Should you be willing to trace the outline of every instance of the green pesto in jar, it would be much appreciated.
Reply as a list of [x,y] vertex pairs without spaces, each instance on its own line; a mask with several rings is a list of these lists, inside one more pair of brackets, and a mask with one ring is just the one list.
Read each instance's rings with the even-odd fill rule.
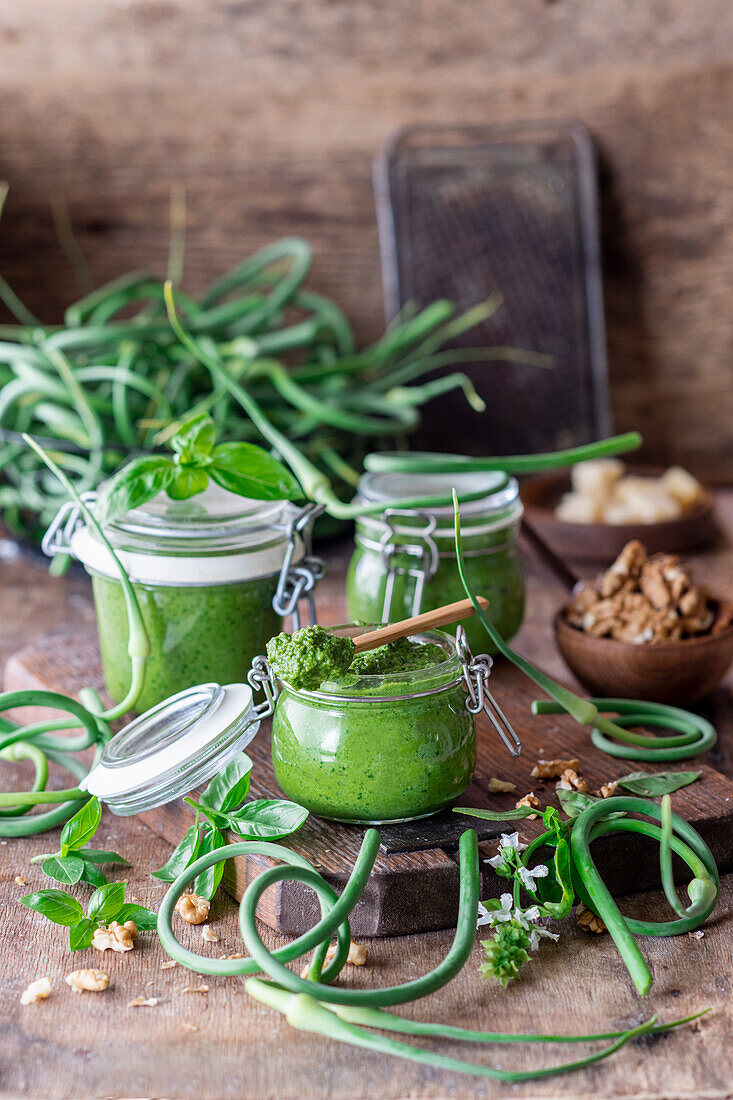
[[[394,644],[391,655],[374,650],[363,654],[357,661],[374,654],[383,671],[375,675],[350,670],[338,681],[322,683],[319,691],[297,690],[286,681],[276,702],[272,732],[272,752],[276,780],[285,794],[322,817],[357,823],[387,823],[429,816],[448,805],[465,790],[475,770],[476,752],[474,717],[466,711],[461,666],[451,639],[435,630],[407,647]],[[396,668],[387,667],[394,660]]]
[[[281,628],[282,621],[273,609],[272,602],[278,579],[277,575],[233,583],[195,586],[170,586],[133,583],[151,645],[151,654],[146,662],[144,684],[135,708],[139,714],[172,695],[193,685],[212,681],[221,684],[245,682],[254,657],[263,652],[267,641]],[[130,660],[127,652],[128,626],[122,587],[119,581],[94,574],[92,578],[104,675],[108,692],[116,702],[124,698],[130,683]]]

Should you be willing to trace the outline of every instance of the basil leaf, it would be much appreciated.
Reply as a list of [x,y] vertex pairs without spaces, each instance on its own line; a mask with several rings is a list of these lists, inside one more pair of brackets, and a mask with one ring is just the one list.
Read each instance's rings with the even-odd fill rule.
[[555,919],[562,919],[568,915],[572,908],[575,896],[575,892],[572,877],[572,863],[570,843],[567,839],[563,838],[558,841],[554,855],[554,872],[556,881],[562,891],[561,901],[545,901],[544,907],[548,914]]
[[[195,880],[193,886],[193,893],[210,900],[214,897],[222,877],[225,865],[223,860],[202,872]],[[225,846],[226,840],[218,828],[213,827],[206,830],[202,841],[199,854],[203,855]]]
[[65,856],[71,851],[81,848],[94,836],[101,820],[102,809],[97,797],[91,797],[80,810],[67,821],[62,830],[60,838],[60,847],[61,855]]
[[173,482],[177,472],[171,457],[153,455],[135,459],[123,468],[102,486],[95,507],[95,514],[99,522],[103,526],[115,518],[150,501]]
[[252,761],[246,754],[242,753],[229,763],[222,772],[213,778],[201,795],[200,802],[211,808],[225,813],[235,809],[243,802],[249,790]]
[[122,906],[115,919],[124,924],[128,920],[134,921],[140,931],[155,930],[157,927],[157,913],[141,905],[128,903]]
[[576,790],[559,789],[557,792],[558,799],[563,810],[569,818],[575,818],[586,809],[601,799]]
[[39,913],[54,923],[65,926],[72,926],[84,919],[84,914],[80,903],[66,892],[54,889],[40,891],[20,898],[21,904]]
[[247,804],[236,813],[229,816],[229,827],[239,835],[273,839],[279,839],[289,835],[298,830],[304,823],[308,816],[308,811],[295,803],[283,800],[273,800],[259,799]]
[[93,939],[94,933],[97,927],[97,922],[88,918],[84,918],[73,926],[69,928],[69,947],[71,952],[82,950],[90,947]]
[[675,791],[696,781],[700,775],[700,771],[679,771],[675,772],[659,772],[651,774],[640,772],[631,773],[617,780],[618,785],[635,794],[647,797],[659,797]]
[[81,856],[85,861],[97,864],[116,864],[126,866],[132,866],[129,862],[117,853],[106,850],[98,850],[85,848]]
[[116,917],[125,900],[126,882],[115,882],[106,884],[98,888],[92,895],[89,901],[87,915],[91,918],[105,922]]
[[486,820],[501,822],[505,821],[526,819],[541,816],[541,811],[535,808],[529,807],[522,807],[511,810],[503,811],[494,811],[471,807],[453,807],[452,811],[463,815],[475,817]]
[[151,872],[152,876],[167,882],[172,882],[184,871],[187,866],[197,858],[200,838],[197,814],[196,822],[187,831],[182,840],[162,867],[155,871]]
[[172,500],[184,500],[202,492],[207,488],[209,480],[206,470],[185,466],[176,469],[175,475],[170,484],[166,486],[166,493]]
[[53,856],[43,862],[42,869],[46,875],[58,882],[66,884],[76,884],[81,878],[84,871],[84,861],[80,858],[73,856]]
[[198,458],[207,456],[211,454],[216,438],[216,428],[213,420],[208,414],[202,413],[191,418],[183,424],[171,439],[169,445],[176,455],[180,464],[185,465],[192,463]]
[[88,883],[96,888],[107,884],[109,880],[98,868],[93,862],[86,860],[82,855],[84,869],[79,881]]
[[278,460],[261,448],[253,444],[232,442],[220,444],[213,450],[211,464],[207,469],[213,480],[222,487],[238,495],[261,500],[298,499],[304,495],[293,474]]

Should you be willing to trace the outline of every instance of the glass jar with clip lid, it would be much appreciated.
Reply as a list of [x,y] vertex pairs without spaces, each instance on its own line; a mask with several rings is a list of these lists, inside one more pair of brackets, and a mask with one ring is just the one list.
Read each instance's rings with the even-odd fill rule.
[[[178,502],[163,494],[111,522],[104,530],[134,585],[152,650],[146,665],[144,685],[136,707],[140,713],[194,684],[209,682],[225,683],[245,680],[253,658],[264,650],[267,640],[281,629],[283,618],[292,614],[295,627],[300,626],[299,602],[306,600],[308,621],[315,622],[314,589],[323,572],[322,562],[312,554],[312,524],[320,509],[312,504],[300,509],[284,501],[249,500],[211,483],[203,493]],[[106,688],[115,702],[123,698],[130,680],[125,603],[117,569],[107,549],[83,520],[78,506],[70,502],[62,507],[44,536],[43,549],[48,555],[70,554],[82,563],[91,575]],[[85,501],[93,507],[94,494],[86,494]]]
[[[452,505],[407,510],[391,507],[391,502],[404,498],[442,495],[449,499],[452,490],[469,498],[461,506],[461,523],[466,569],[471,587],[489,599],[488,615],[504,639],[510,640],[521,626],[524,608],[524,573],[517,542],[522,510],[517,481],[498,472],[436,473],[372,472],[361,476],[357,499],[364,503],[381,502],[385,507],[381,514],[360,516],[356,523],[356,546],[347,575],[348,614],[355,620],[392,622],[456,601],[464,596],[455,555]],[[486,634],[477,619],[465,623],[469,643],[475,649],[486,648]]]

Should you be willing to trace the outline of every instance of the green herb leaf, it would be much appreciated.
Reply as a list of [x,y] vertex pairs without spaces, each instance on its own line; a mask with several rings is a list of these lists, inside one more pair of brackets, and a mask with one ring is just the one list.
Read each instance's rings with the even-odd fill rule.
[[45,874],[56,881],[65,884],[75,884],[81,879],[84,871],[84,861],[80,858],[73,856],[53,856],[43,862],[42,867]]
[[94,836],[101,820],[102,812],[100,802],[95,796],[83,805],[80,810],[67,821],[62,830],[60,838],[60,851],[62,856],[67,856],[69,852],[83,847]]
[[567,839],[563,838],[558,840],[554,855],[554,873],[556,882],[563,892],[560,901],[545,901],[544,906],[549,916],[555,919],[562,919],[570,913],[574,902],[575,894],[572,878],[572,863],[570,843]]
[[209,478],[206,470],[193,467],[185,466],[177,469],[173,480],[166,488],[167,495],[172,499],[177,500],[187,499],[204,491],[208,487]]
[[236,494],[259,500],[298,499],[303,496],[303,492],[292,473],[279,461],[255,444],[243,443],[223,443],[214,448],[209,473],[213,480],[222,487]]
[[146,456],[133,460],[103,485],[96,502],[94,513],[99,523],[104,526],[117,517],[148,502],[171,485],[176,477],[177,471],[172,459],[167,456]]
[[198,804],[193,800],[188,797],[183,800],[198,812],[211,824],[221,829],[225,829],[229,827],[229,815],[214,810],[204,804]]
[[98,850],[85,848],[81,856],[84,860],[97,864],[114,864],[126,866],[132,866],[129,862],[116,852],[105,850]]
[[80,880],[98,888],[108,883],[108,879],[93,862],[89,861],[83,855],[79,857],[83,860],[84,868]]
[[273,800],[259,799],[247,804],[236,813],[229,815],[229,826],[237,835],[273,839],[279,839],[289,835],[298,830],[304,823],[308,816],[308,811],[295,803],[283,800]]
[[76,924],[69,928],[69,946],[71,952],[82,950],[90,947],[93,939],[94,933],[98,925],[96,921],[88,918],[84,918]]
[[216,438],[216,428],[213,420],[208,414],[202,413],[187,420],[170,440],[170,446],[177,456],[177,460],[180,465],[195,464],[196,459],[203,458],[211,454]]
[[647,797],[659,797],[675,791],[696,781],[700,775],[700,771],[679,771],[675,772],[659,772],[651,774],[640,772],[631,773],[617,780],[618,785],[635,794]]
[[559,789],[557,792],[558,799],[563,810],[569,818],[574,818],[590,806],[599,801],[600,799],[576,790],[571,790]]
[[[209,900],[213,899],[221,880],[225,865],[223,861],[207,869],[196,878],[193,885],[193,892]],[[199,852],[200,856],[221,848],[225,846],[227,842],[218,828],[210,827],[205,830]]]
[[121,907],[116,916],[115,919],[124,924],[128,920],[134,921],[140,931],[155,930],[157,927],[157,913],[145,907],[138,904],[126,903]]
[[541,811],[530,807],[523,807],[516,809],[505,811],[493,811],[471,807],[453,807],[453,812],[468,816],[476,817],[481,819],[500,822],[505,821],[526,819],[540,816]]
[[234,810],[243,802],[249,790],[252,761],[246,754],[242,753],[229,763],[222,772],[213,778],[201,795],[200,803],[224,813]]
[[49,889],[36,892],[25,896],[20,899],[21,904],[39,913],[54,923],[65,926],[72,926],[84,919],[84,914],[80,903],[66,892],[55,889]]
[[116,918],[119,911],[124,903],[126,887],[126,882],[115,882],[103,885],[94,892],[89,900],[87,916],[100,922],[105,922]]
[[152,876],[167,882],[172,882],[184,871],[187,866],[197,858],[200,840],[200,836],[197,816],[195,823],[188,829],[183,838],[164,865],[156,871],[151,872]]

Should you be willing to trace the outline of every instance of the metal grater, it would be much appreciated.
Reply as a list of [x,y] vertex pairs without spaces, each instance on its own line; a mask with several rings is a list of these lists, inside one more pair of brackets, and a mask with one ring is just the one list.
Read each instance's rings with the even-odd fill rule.
[[465,370],[488,406],[483,415],[471,411],[459,391],[440,398],[423,409],[423,425],[413,444],[424,449],[481,454],[523,453],[584,443],[611,432],[598,232],[596,169],[592,142],[585,128],[577,123],[480,127],[415,127],[400,131],[387,145],[375,166],[375,192],[380,234],[386,315],[390,321],[408,301],[423,305],[445,296],[463,310],[498,290],[505,302],[496,314],[456,342],[455,347],[509,346],[553,355],[552,368],[500,362],[462,364],[452,369]]

